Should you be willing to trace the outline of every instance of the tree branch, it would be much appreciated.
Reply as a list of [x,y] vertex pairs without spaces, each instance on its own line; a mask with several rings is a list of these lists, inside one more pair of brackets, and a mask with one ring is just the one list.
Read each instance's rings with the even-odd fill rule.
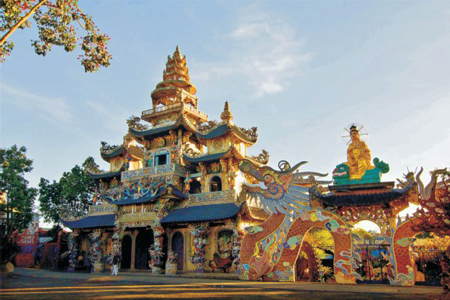
[[17,23],[4,35],[0,41],[0,46],[4,44],[11,34],[17,29],[31,17],[44,3],[48,1],[46,0],[39,0],[41,1],[37,4]]

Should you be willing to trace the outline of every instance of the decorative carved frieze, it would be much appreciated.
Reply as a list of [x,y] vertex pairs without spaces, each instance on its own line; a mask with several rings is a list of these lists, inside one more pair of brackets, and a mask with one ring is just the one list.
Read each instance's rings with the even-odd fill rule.
[[166,164],[158,166],[142,168],[141,169],[123,172],[121,173],[121,177],[122,181],[133,180],[154,175],[160,175],[168,173],[173,173],[180,176],[185,176],[186,172],[186,168],[178,164]]

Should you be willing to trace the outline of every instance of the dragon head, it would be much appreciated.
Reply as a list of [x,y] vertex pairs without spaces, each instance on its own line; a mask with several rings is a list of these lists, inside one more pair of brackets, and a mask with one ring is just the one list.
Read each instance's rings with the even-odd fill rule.
[[332,177],[334,179],[340,179],[349,178],[349,167],[344,163],[337,165],[332,174],[333,174]]
[[279,164],[280,172],[268,166],[258,167],[249,160],[241,160],[239,164],[239,169],[243,172],[250,175],[259,181],[261,183],[256,185],[244,184],[243,187],[246,191],[262,193],[267,198],[278,199],[282,198],[289,187],[293,177],[294,171],[307,162],[305,161],[299,163],[291,168],[288,162],[282,160]]

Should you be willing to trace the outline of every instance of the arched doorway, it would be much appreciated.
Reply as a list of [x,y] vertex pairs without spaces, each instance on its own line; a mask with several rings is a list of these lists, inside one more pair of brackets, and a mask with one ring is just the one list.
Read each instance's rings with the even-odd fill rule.
[[201,184],[198,180],[194,179],[190,184],[190,189],[189,193],[192,194],[197,194],[202,192],[201,185]]
[[322,282],[333,281],[334,277],[334,251],[335,246],[333,237],[329,230],[317,227],[313,227],[305,234],[301,248],[296,263],[296,277],[297,281],[305,280],[313,282],[321,281]]
[[295,277],[295,281],[304,281],[315,282],[319,281],[320,276],[319,271],[318,259],[316,255],[313,247],[307,241],[303,241],[300,252],[299,252],[295,266],[295,270],[296,272]]
[[121,269],[129,269],[131,266],[131,257],[132,243],[132,239],[129,235],[125,235],[122,240],[122,252]]
[[361,258],[361,262],[358,262],[359,265],[356,271],[363,278],[362,283],[382,283],[389,284],[387,270],[388,266],[389,246],[386,242],[383,236],[380,228],[375,222],[368,220],[364,220],[357,222],[352,230],[354,241],[354,246]]
[[184,257],[183,258],[184,252],[184,241],[182,233],[178,232],[175,232],[172,238],[172,251],[178,256],[177,260],[178,266],[178,270],[182,270],[183,269]]
[[215,192],[222,191],[222,181],[220,177],[218,176],[213,176],[215,177],[211,178],[210,185],[210,190],[211,192]]
[[154,242],[153,232],[150,228],[149,230],[141,230],[138,234],[136,238],[136,242],[135,263],[135,268],[138,269],[149,269],[149,259],[150,259],[148,251],[149,248]]

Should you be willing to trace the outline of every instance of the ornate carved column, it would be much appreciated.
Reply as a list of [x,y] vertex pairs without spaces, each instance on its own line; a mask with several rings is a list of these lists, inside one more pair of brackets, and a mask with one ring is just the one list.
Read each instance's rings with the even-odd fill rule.
[[206,265],[205,245],[209,243],[207,237],[210,229],[209,227],[209,223],[204,223],[197,225],[191,225],[188,227],[190,232],[193,236],[193,246],[194,250],[192,254],[189,258],[191,262],[197,266],[196,273],[204,273]]
[[131,270],[135,270],[135,262],[136,244],[136,238],[139,232],[137,231],[139,230],[134,230],[132,236],[132,241],[131,258],[131,263],[130,268]]
[[162,259],[164,255],[163,248],[164,236],[165,232],[163,228],[160,223],[160,218],[157,217],[154,222],[152,226],[154,237],[154,244],[148,249],[151,259],[150,266],[152,270],[152,273],[161,274],[162,272],[162,267],[164,263]]
[[101,229],[94,229],[94,231],[93,232],[89,234],[90,245],[89,254],[89,258],[93,267],[94,272],[103,272],[104,270],[103,259],[102,242],[102,238],[103,230]]
[[233,228],[233,247],[232,251],[233,263],[235,266],[235,268],[237,271],[240,263],[240,251],[242,238],[244,235],[244,234],[237,226]]
[[69,258],[69,268],[66,270],[69,272],[74,272],[75,270],[77,259],[79,248],[79,231],[80,230],[76,229],[71,233],[69,235],[68,242]]

